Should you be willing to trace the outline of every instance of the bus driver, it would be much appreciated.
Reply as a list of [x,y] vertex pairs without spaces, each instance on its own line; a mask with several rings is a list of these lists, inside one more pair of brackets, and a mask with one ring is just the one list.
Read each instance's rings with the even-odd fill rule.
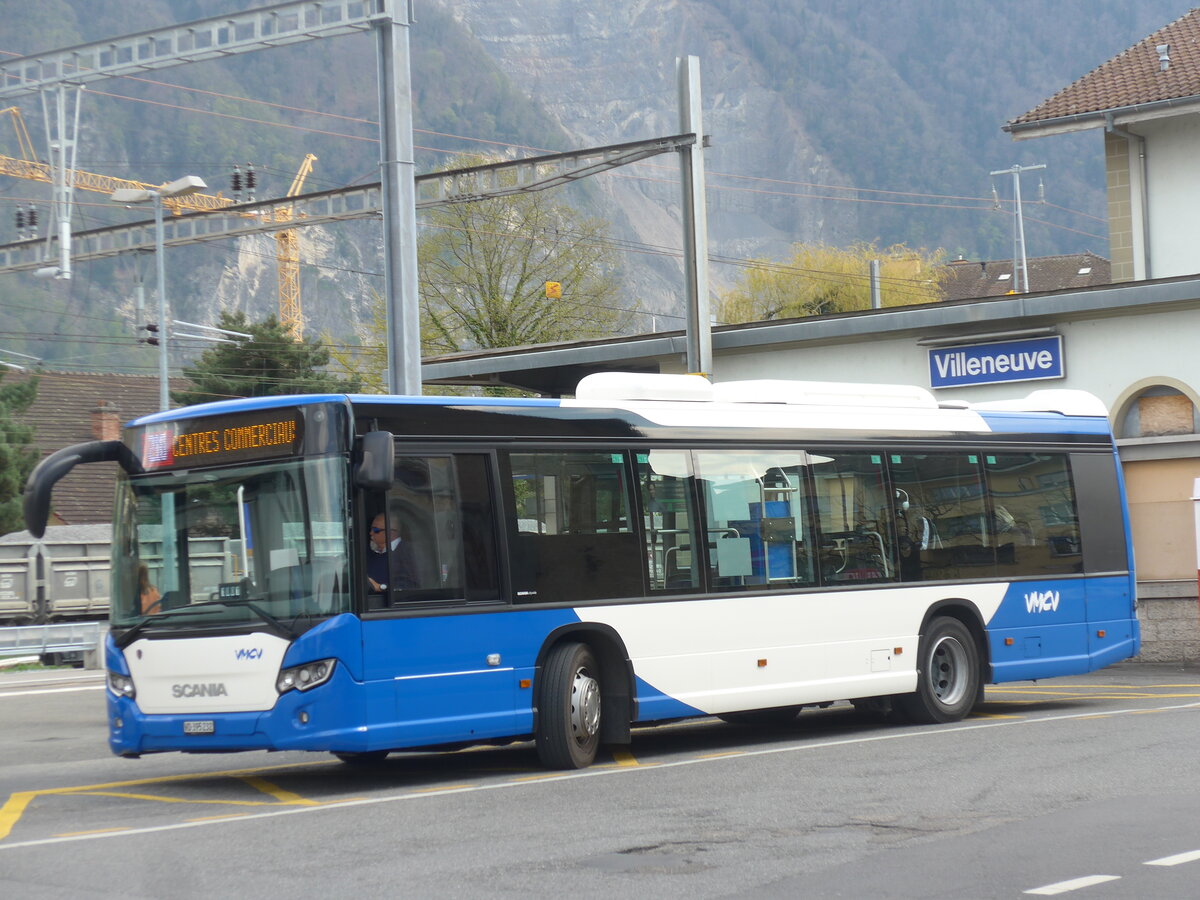
[[369,549],[367,564],[368,580],[372,591],[382,593],[392,589],[407,589],[416,586],[413,577],[414,568],[410,548],[404,544],[395,525],[388,529],[385,514],[379,513],[372,521],[369,531]]

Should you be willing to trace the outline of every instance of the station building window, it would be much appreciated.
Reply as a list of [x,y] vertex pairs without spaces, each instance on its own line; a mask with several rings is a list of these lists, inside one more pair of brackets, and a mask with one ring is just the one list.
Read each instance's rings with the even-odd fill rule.
[[1124,438],[1155,437],[1200,433],[1200,419],[1196,406],[1188,396],[1179,390],[1165,385],[1157,385],[1143,390],[1129,402],[1119,425],[1119,436]]

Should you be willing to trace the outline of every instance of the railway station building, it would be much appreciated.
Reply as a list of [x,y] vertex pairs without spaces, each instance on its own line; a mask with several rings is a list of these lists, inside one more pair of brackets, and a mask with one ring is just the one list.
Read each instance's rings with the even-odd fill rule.
[[[1197,566],[1192,504],[1193,481],[1200,477],[1200,365],[1196,336],[1200,331],[1200,277],[1193,276],[1042,293],[1003,296],[714,328],[712,380],[780,379],[921,385],[942,401],[982,402],[1023,397],[1035,390],[1067,388],[1091,392],[1107,404],[1127,484],[1137,565],[1144,659],[1191,663],[1200,659],[1200,629],[1197,625]],[[672,333],[464,354],[425,361],[422,373],[427,384],[507,385],[551,396],[571,396],[580,377],[595,371],[686,372],[686,335]]]
[[[941,303],[714,328],[713,381],[769,378],[922,385],[944,401],[982,402],[1023,396],[1036,389],[1070,388],[1091,392],[1107,405],[1125,475],[1136,559],[1144,660],[1194,663],[1200,660],[1194,484],[1200,472],[1200,174],[1194,162],[1200,147],[1200,9],[1192,10],[1004,125],[1016,141],[1089,131],[1104,143],[1111,277],[1099,278],[1097,257],[1087,254],[1055,263],[1057,289],[1044,290],[1029,266],[1030,292],[1009,295],[1001,284],[1013,276],[1013,265],[962,262],[949,280],[948,300]],[[426,382],[507,384],[550,395],[569,395],[582,375],[605,369],[656,372],[685,372],[686,338],[681,332],[476,354],[426,361]]]

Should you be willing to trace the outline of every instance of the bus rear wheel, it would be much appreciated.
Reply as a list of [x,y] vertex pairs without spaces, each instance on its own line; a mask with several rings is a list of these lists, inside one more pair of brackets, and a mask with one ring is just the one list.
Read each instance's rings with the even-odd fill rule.
[[566,769],[587,767],[594,761],[599,744],[601,717],[601,685],[599,668],[594,654],[586,644],[573,642],[558,645],[552,649],[543,667],[539,696],[538,723],[536,742],[539,758],[546,767]]
[[918,661],[918,686],[914,693],[898,698],[901,709],[910,720],[923,724],[946,723],[960,720],[970,712],[976,702],[980,686],[979,655],[978,646],[972,634],[962,622],[949,616],[932,619],[926,634],[921,637]]

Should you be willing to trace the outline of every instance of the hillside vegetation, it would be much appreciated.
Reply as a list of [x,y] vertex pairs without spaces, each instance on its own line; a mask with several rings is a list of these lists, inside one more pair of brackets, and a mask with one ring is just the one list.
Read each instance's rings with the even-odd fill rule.
[[[1107,254],[1100,138],[1095,133],[1014,144],[1000,126],[1188,9],[1188,0],[857,0],[690,0],[647,4],[642,0],[507,0],[418,0],[411,41],[418,172],[433,170],[456,153],[527,153],[638,140],[676,131],[673,59],[684,52],[701,56],[709,148],[709,201],[715,288],[727,287],[741,271],[719,259],[787,258],[796,243],[848,246],[867,242],[996,259],[1010,253],[1011,214],[978,209],[991,187],[988,170],[1044,161],[1048,205],[1027,210],[1030,255],[1091,250]],[[378,180],[376,64],[373,37],[364,33],[96,83],[84,95],[78,165],[86,170],[157,182],[195,173],[226,194],[233,165],[255,164],[261,197],[282,195],[306,152],[319,158],[306,190]],[[7,347],[61,364],[153,371],[153,357],[132,348],[136,271],[153,280],[146,259],[82,263],[70,283],[0,277],[0,328]],[[631,249],[620,260],[630,306],[675,313],[681,284],[677,259],[661,252],[680,243],[672,159],[597,181],[570,197],[582,216],[608,218]],[[26,54],[243,9],[239,0],[0,0],[0,54]],[[304,309],[313,329],[352,342],[370,320],[372,296],[381,290],[378,224],[368,221],[306,231],[301,244]],[[243,310],[256,320],[276,310],[273,244],[267,237],[229,245],[175,248],[168,258],[169,295],[178,317],[213,322],[221,310]],[[13,241],[16,204],[37,200],[46,229],[46,186],[5,177],[0,183],[0,241]],[[132,219],[101,195],[79,194],[75,229]],[[20,104],[37,147],[46,147],[40,102],[25,97]],[[16,154],[6,122],[0,125],[0,153]]]

